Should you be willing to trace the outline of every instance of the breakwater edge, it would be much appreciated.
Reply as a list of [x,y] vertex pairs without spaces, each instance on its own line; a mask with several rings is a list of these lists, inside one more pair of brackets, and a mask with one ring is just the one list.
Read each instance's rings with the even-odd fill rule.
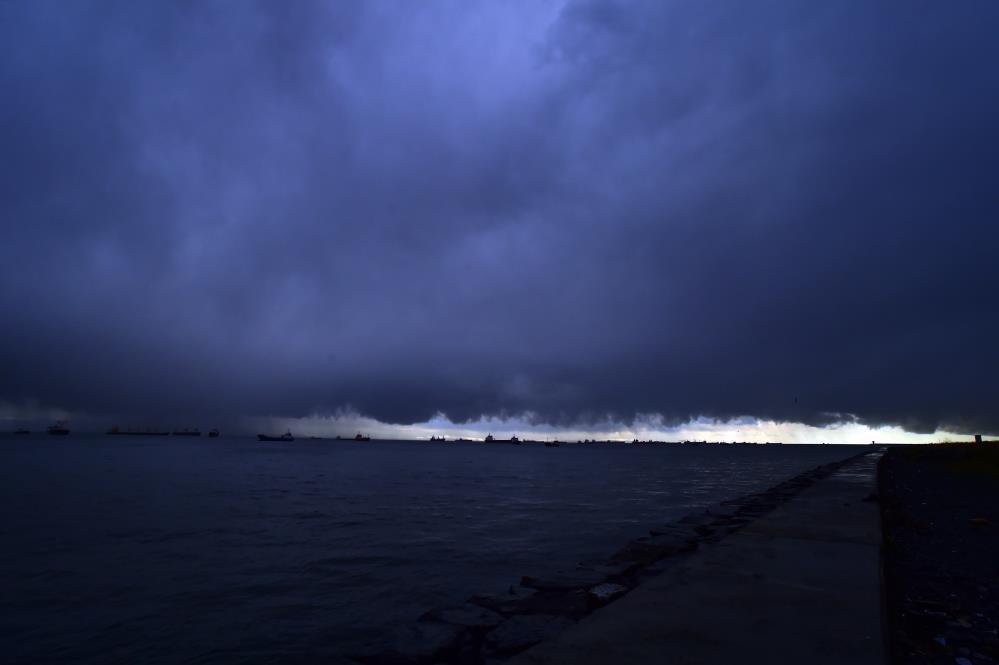
[[647,536],[632,540],[607,558],[582,561],[576,567],[541,576],[526,575],[505,590],[471,595],[462,605],[431,609],[413,622],[397,627],[391,634],[352,655],[360,662],[372,665],[438,663],[473,664],[502,661],[557,635],[597,609],[607,606],[700,548],[719,541],[770,512],[799,493],[857,458],[876,451],[870,447],[845,459],[821,465],[782,482],[766,490],[727,500],[661,525],[651,527]]

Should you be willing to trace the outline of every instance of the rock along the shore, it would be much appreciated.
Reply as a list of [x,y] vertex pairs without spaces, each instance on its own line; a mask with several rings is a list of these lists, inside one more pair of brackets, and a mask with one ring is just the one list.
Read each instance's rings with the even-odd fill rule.
[[514,654],[547,639],[552,637],[575,623],[563,617],[548,615],[532,615],[530,616],[516,616],[509,619],[487,634],[485,642],[486,649],[496,654],[501,655]]

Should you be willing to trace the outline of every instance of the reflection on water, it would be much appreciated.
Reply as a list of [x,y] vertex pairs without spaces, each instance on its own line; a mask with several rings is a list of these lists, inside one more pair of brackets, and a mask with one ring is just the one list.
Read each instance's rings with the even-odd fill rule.
[[610,553],[649,527],[712,502],[764,488],[800,471],[851,454],[855,449],[833,446],[708,447],[584,446],[488,446],[470,443],[447,444],[326,442],[264,443],[241,439],[115,438],[74,436],[65,440],[0,438],[0,585],[0,621],[13,662],[338,662],[346,650],[398,621],[410,621],[433,605],[458,602],[474,592],[503,589],[526,573],[539,573]]

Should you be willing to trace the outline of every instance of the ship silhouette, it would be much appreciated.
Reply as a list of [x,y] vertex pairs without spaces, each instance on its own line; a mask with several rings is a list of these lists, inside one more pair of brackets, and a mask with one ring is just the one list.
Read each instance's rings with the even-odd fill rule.
[[294,441],[294,438],[289,430],[286,433],[281,435],[275,436],[272,435],[258,434],[257,437],[259,441],[284,441],[282,442]]

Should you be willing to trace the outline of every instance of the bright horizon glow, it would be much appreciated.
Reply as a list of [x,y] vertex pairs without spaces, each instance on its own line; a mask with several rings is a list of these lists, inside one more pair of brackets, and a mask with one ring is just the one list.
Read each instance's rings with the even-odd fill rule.
[[[750,416],[727,420],[700,417],[672,427],[658,413],[639,416],[632,425],[606,420],[587,427],[560,427],[539,422],[532,414],[503,417],[484,417],[472,422],[454,423],[441,413],[422,423],[405,425],[384,423],[349,410],[342,410],[331,414],[314,414],[303,417],[246,417],[230,423],[202,423],[202,432],[217,426],[227,433],[252,434],[291,431],[297,436],[334,437],[338,435],[348,437],[360,432],[377,439],[426,440],[432,437],[482,439],[490,433],[500,439],[515,435],[523,439],[574,441],[587,439],[625,441],[635,440],[731,442],[740,441],[756,443],[775,442],[805,444],[927,443],[973,440],[973,435],[941,430],[931,433],[914,433],[897,426],[871,426],[847,420],[827,426],[814,426],[801,423],[760,420]],[[82,432],[102,432],[117,423],[124,427],[149,424],[148,419],[132,422],[112,422],[107,418],[77,413],[35,403],[20,405],[0,402],[0,432],[33,423],[37,427],[59,420],[65,420]],[[196,426],[189,422],[163,423],[153,425],[165,429]],[[998,434],[982,432],[985,439],[999,439]]]
[[[941,430],[931,433],[914,433],[897,426],[871,426],[849,421],[821,427],[800,423],[778,422],[747,417],[726,421],[701,417],[677,426],[664,425],[662,417],[655,415],[638,418],[632,426],[608,421],[587,428],[555,426],[534,422],[530,415],[504,418],[490,417],[467,423],[453,423],[446,416],[439,414],[426,422],[408,425],[387,424],[357,414],[341,413],[333,415],[314,415],[302,418],[252,418],[246,423],[267,430],[292,431],[295,435],[330,437],[338,435],[348,437],[360,432],[377,439],[423,440],[432,437],[483,439],[488,433],[502,439],[514,435],[524,439],[574,441],[587,439],[628,441],[635,440],[731,442],[742,441],[755,443],[776,442],[802,444],[818,444],[923,443],[974,440],[972,435]],[[992,434],[984,434],[989,439],[999,438]]]

